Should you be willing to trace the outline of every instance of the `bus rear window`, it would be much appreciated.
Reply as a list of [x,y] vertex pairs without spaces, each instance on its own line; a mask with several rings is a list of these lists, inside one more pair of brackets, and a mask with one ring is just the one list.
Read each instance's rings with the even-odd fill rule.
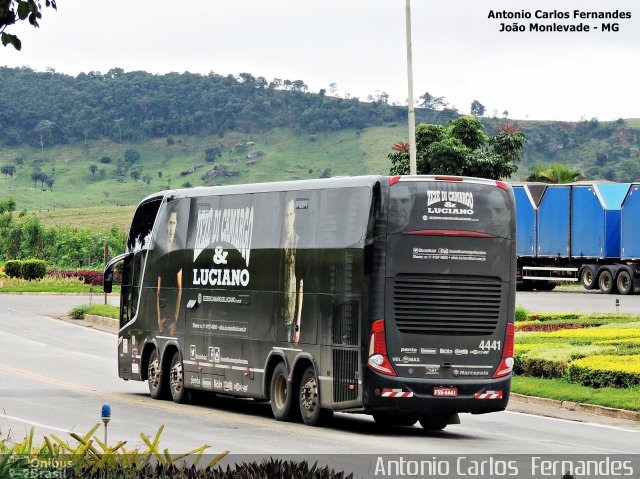
[[511,238],[513,216],[507,191],[497,186],[467,182],[427,181],[416,181],[414,182],[400,182],[390,187],[390,200],[388,220],[388,230],[390,234],[423,231],[463,231],[476,232],[504,238]]

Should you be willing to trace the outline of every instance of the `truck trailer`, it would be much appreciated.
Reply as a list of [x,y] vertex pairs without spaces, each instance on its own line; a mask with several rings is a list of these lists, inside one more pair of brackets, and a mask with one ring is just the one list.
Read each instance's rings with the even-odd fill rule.
[[580,282],[587,290],[598,289],[607,294],[634,294],[640,290],[640,184],[593,182],[579,182],[571,184],[513,183],[516,206],[517,232],[517,282],[519,290],[531,290],[550,291],[560,282]]

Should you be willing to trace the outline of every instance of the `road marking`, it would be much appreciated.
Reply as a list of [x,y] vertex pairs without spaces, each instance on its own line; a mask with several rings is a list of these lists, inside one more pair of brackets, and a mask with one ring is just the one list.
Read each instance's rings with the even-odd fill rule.
[[[94,388],[73,383],[63,380],[41,375],[33,372],[0,364],[0,370],[13,375],[20,376],[36,381],[49,384],[71,390],[75,391],[79,391],[105,399],[107,398],[114,400],[128,402],[133,404],[142,405],[176,413],[180,415],[187,413],[195,416],[212,418],[223,422],[228,423],[230,414],[235,416],[232,422],[255,426],[263,426],[268,428],[274,426],[274,421],[270,418],[249,417],[240,413],[230,413],[226,411],[220,411],[207,409],[203,409],[197,406],[193,406],[165,401],[154,400],[149,397],[140,397],[125,393],[118,393]],[[281,423],[283,426],[288,424]]]
[[34,426],[60,432],[67,434],[73,432],[68,429],[64,429],[49,425],[48,425],[30,420],[8,415],[3,414],[0,415],[0,419],[8,419],[13,421],[22,423]]
[[640,430],[633,429],[629,429],[619,426],[615,426],[604,424],[589,422],[585,422],[552,417],[548,416],[544,416],[527,413],[512,411],[503,411],[508,414],[521,415],[543,419],[568,423],[575,425],[585,425],[602,428],[635,433],[640,433]]

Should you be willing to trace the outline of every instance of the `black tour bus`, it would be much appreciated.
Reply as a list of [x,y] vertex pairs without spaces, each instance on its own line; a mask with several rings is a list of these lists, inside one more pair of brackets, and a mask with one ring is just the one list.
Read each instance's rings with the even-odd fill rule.
[[418,421],[427,429],[440,429],[459,422],[458,412],[483,413],[504,410],[508,402],[513,361],[515,281],[515,228],[513,191],[501,181],[461,177],[415,176],[367,176],[184,189],[155,193],[142,201],[135,212],[125,253],[109,262],[105,270],[105,291],[111,292],[114,265],[123,262],[118,351],[118,375],[125,380],[147,380],[151,396],[183,402],[196,390],[270,401],[274,418],[317,425],[336,411],[371,414],[382,425],[411,425]]

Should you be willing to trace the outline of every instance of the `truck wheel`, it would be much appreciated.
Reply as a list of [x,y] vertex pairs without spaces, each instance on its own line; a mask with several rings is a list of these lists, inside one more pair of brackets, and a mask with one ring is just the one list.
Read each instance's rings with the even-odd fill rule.
[[188,398],[187,392],[184,386],[184,370],[183,365],[179,351],[176,351],[173,356],[170,364],[169,377],[169,389],[174,402],[179,403],[186,403]]
[[316,378],[314,368],[308,367],[302,376],[299,392],[299,404],[302,420],[306,425],[313,426],[321,425],[330,419],[333,415],[333,411],[321,408],[318,393],[318,383]]
[[623,295],[627,295],[633,292],[633,285],[632,281],[631,276],[628,271],[622,269],[618,274],[616,281],[616,285],[619,293]]
[[417,416],[413,415],[402,414],[396,413],[374,413],[373,417],[377,425],[386,427],[403,426],[413,426],[418,420]]
[[601,291],[606,294],[611,294],[615,293],[616,286],[611,272],[607,269],[604,269],[599,275],[598,284]]
[[580,281],[585,290],[593,290],[596,285],[595,276],[596,278],[596,273],[595,269],[591,266],[585,266],[582,270],[580,274]]
[[147,373],[150,396],[154,399],[166,399],[168,391],[165,384],[166,382],[159,360],[157,349],[153,349],[149,358],[148,368]]
[[294,394],[292,384],[288,380],[288,372],[284,363],[280,362],[276,367],[271,378],[270,391],[270,398],[272,414],[276,420],[283,421],[290,421],[294,419],[298,409],[296,394]]
[[556,288],[556,283],[554,282],[537,282],[535,288],[539,291],[551,291]]

